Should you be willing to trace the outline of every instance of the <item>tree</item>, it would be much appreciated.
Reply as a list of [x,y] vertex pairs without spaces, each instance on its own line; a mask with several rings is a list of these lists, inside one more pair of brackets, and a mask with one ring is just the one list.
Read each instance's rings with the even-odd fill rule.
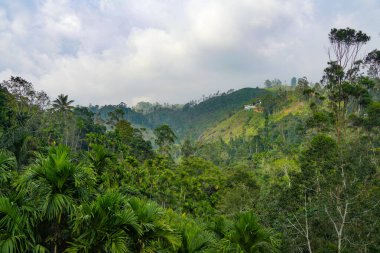
[[[371,146],[366,138],[365,140],[355,139],[345,146],[339,145],[336,140],[325,134],[317,134],[300,154],[300,161],[301,173],[292,173],[293,185],[283,193],[283,208],[288,212],[287,219],[292,230],[289,234],[300,235],[302,242],[299,247],[300,251],[311,251],[325,252],[332,249],[336,252],[343,252],[347,249],[361,249],[374,244],[373,239],[374,235],[370,236],[372,230],[377,224],[367,230],[366,222],[368,216],[375,215],[377,208],[377,204],[373,202],[372,196],[373,184],[377,184],[375,179],[373,183],[371,179],[376,172],[376,163],[368,152]],[[297,235],[292,240],[298,241]],[[363,206],[363,201],[369,204]],[[363,199],[365,195],[367,199]]]
[[159,146],[159,150],[164,154],[168,156],[170,156],[171,145],[173,145],[177,137],[176,136],[170,127],[166,124],[165,124],[158,127],[154,130],[155,138],[156,136],[155,143]]
[[307,78],[308,77],[301,77],[303,78],[299,78],[297,82],[297,89],[298,89],[302,91],[308,88],[309,88],[309,82]]
[[328,62],[328,66],[324,71],[325,73],[323,77],[324,82],[328,91],[328,96],[330,101],[330,105],[334,113],[335,117],[337,138],[339,144],[341,137],[341,128],[345,129],[346,122],[347,110],[350,99],[351,93],[354,89],[354,81],[358,79],[358,75],[362,61],[357,61],[358,54],[363,45],[367,43],[370,39],[370,37],[361,31],[357,31],[351,28],[341,29],[332,28],[329,34],[330,43],[329,54],[330,61]]
[[66,251],[71,253],[84,252],[130,252],[128,248],[133,248],[131,239],[133,235],[140,235],[143,233],[142,228],[138,222],[137,217],[133,210],[129,207],[127,199],[121,194],[117,192],[108,190],[103,194],[98,196],[91,202],[84,202],[77,208],[73,216],[73,225],[72,229],[75,237]]
[[267,81],[266,79],[264,83],[266,88],[271,88],[272,86],[272,82],[271,81],[267,79]]
[[125,120],[121,120],[117,122],[115,126],[115,132],[121,140],[122,141],[126,143],[131,141],[133,137],[134,132],[134,128],[132,127],[131,123]]
[[118,122],[123,120],[125,116],[125,112],[123,108],[123,107],[118,106],[120,107],[117,108],[113,111],[108,113],[108,123],[112,124],[114,125],[118,123]]
[[192,142],[188,139],[186,139],[182,145],[181,148],[181,152],[182,156],[187,157],[189,157],[194,154],[195,150],[195,149],[191,143]]
[[88,158],[90,162],[97,174],[101,175],[108,166],[109,162],[109,160],[113,157],[111,153],[103,146],[99,144],[94,144],[92,145],[91,146],[91,150],[88,154]]
[[380,102],[375,102],[374,100],[369,106],[367,111],[368,113],[367,127],[372,128],[379,128],[380,126]]
[[368,54],[365,59],[365,62],[369,67],[368,73],[370,76],[376,78],[374,77],[380,78],[380,50],[375,49]]
[[[356,63],[357,65],[357,60],[358,54],[363,45],[367,43],[371,38],[366,34],[361,31],[357,31],[351,28],[340,29],[334,28],[330,30],[329,36],[330,44],[331,46],[329,50],[330,61],[334,61],[346,72],[348,80],[352,76],[349,70],[353,70]],[[334,57],[332,60],[332,53]]]
[[181,237],[182,241],[181,245],[177,252],[180,253],[199,253],[208,252],[212,251],[215,241],[215,239],[211,233],[203,228],[201,228],[195,224],[189,223],[185,223],[187,224],[182,225],[181,233]]
[[95,182],[95,175],[92,169],[72,162],[69,156],[69,149],[61,145],[56,147],[51,148],[47,156],[39,155],[36,163],[31,166],[23,172],[18,181],[18,189],[22,190],[26,190],[36,204],[41,214],[42,223],[40,228],[43,232],[42,236],[48,241],[47,244],[52,251],[56,253],[65,243],[65,237],[67,237],[67,232],[65,229],[69,220],[69,216],[73,214],[76,201],[84,197],[90,190],[84,191],[93,187]]
[[9,191],[10,181],[12,177],[12,170],[16,169],[17,164],[16,159],[9,151],[5,150],[0,150],[0,193],[5,193],[2,191]]
[[[13,110],[12,109],[11,104],[12,98],[10,94],[4,86],[3,88],[1,84],[0,85],[0,138],[7,131],[11,128],[15,121],[15,114]],[[0,139],[2,143],[4,141]]]
[[128,201],[130,206],[137,218],[137,221],[141,228],[141,233],[135,233],[131,235],[133,239],[134,245],[134,252],[140,252],[138,253],[148,252],[152,252],[154,248],[152,246],[158,243],[171,249],[171,250],[175,250],[180,244],[180,239],[173,230],[170,226],[165,220],[163,209],[157,204],[153,202],[142,200],[137,198],[133,198]]
[[18,192],[14,189],[11,190],[15,191],[6,197],[1,195],[0,199],[0,242],[0,251],[3,252],[15,253],[20,252],[36,252],[43,253],[48,252],[45,247],[38,243],[38,235],[35,233],[36,229],[35,225],[38,220],[38,212],[30,199],[26,198],[26,191],[20,191]]
[[45,248],[38,244],[38,240],[35,231],[35,225],[39,216],[34,202],[29,199],[25,190],[18,191],[14,187],[13,183],[16,176],[13,172],[15,172],[16,164],[16,158],[9,152],[4,150],[0,150],[0,194],[1,192],[0,201],[0,251],[13,253],[20,252],[27,252],[28,250],[38,252],[45,252]]
[[272,80],[272,87],[281,86],[282,84],[281,80],[280,80],[277,78],[276,78]]
[[270,252],[279,252],[280,241],[277,234],[271,230],[266,228],[259,224],[258,219],[254,213],[252,211],[246,212],[236,215],[232,226],[227,233],[226,239],[223,241],[224,247],[224,252],[245,252],[249,253]]
[[73,100],[69,100],[67,95],[59,94],[61,95],[58,95],[57,99],[54,100],[52,106],[54,110],[62,113],[66,113],[74,108],[71,104],[75,101]]
[[7,129],[1,137],[1,146],[14,152],[17,161],[18,169],[22,167],[30,156],[33,142],[37,142],[37,135],[34,133],[40,133],[43,110],[49,103],[49,99],[45,92],[41,91],[35,91],[31,83],[20,77],[13,77],[9,80],[1,83],[0,101],[0,105],[5,106],[0,111],[3,116],[1,125]]
[[297,85],[297,78],[296,77],[292,77],[291,82],[291,86],[294,87]]
[[[69,119],[71,119],[71,114],[73,108],[75,108],[71,105],[74,101],[68,99],[68,95],[66,95],[60,94],[53,102],[52,107],[54,111],[58,113],[59,119],[61,123],[59,126],[64,134],[63,137],[63,142],[65,145],[74,144],[76,138],[75,137],[76,127],[75,123],[69,124]],[[71,143],[70,141],[71,138]],[[75,145],[70,145],[73,146]]]
[[1,86],[5,87],[10,94],[12,94],[17,102],[16,107],[18,112],[26,111],[30,112],[33,106],[37,106],[39,109],[43,109],[47,107],[50,102],[47,94],[43,91],[35,91],[32,83],[20,77],[15,77],[11,76],[10,80],[2,82]]

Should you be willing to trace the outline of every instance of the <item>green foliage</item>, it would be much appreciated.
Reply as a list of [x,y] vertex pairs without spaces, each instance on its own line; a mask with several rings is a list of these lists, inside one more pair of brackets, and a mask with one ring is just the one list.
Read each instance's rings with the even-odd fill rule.
[[291,82],[291,86],[294,87],[297,85],[297,78],[296,77],[292,77]]
[[177,137],[176,136],[169,126],[165,124],[166,125],[163,125],[154,129],[154,133],[156,137],[155,142],[159,147],[160,151],[165,155],[170,156],[170,153],[171,147],[174,143]]
[[164,215],[164,211],[157,203],[144,201],[136,198],[131,198],[128,202],[131,208],[137,217],[138,223],[141,228],[141,233],[135,233],[132,237],[135,247],[136,252],[150,252],[154,250],[155,242],[158,242],[160,246],[167,247],[172,250],[175,250],[180,244],[179,238],[174,231],[170,226],[165,219]]
[[246,213],[241,213],[236,216],[230,230],[227,234],[225,241],[223,243],[224,248],[223,251],[226,252],[245,252],[249,253],[262,252],[279,252],[280,241],[277,234],[270,230],[264,228],[260,225],[256,216],[251,212],[244,212]]
[[376,127],[378,128],[380,125],[380,102],[372,102],[369,106],[367,112],[368,110],[368,115],[367,126],[371,128]]
[[186,139],[182,145],[181,148],[181,153],[183,157],[187,157],[186,158],[191,156],[194,155],[195,151],[195,149],[192,144],[190,140],[188,139]]
[[365,63],[370,66],[369,67],[368,73],[371,77],[375,78],[379,78],[380,74],[380,51],[376,49],[375,49],[368,54],[365,59]]
[[127,200],[120,193],[108,191],[103,195],[99,196],[90,203],[86,202],[76,208],[76,210],[73,216],[73,231],[75,238],[67,250],[67,252],[93,252],[99,250],[106,252],[129,252],[129,248],[131,243],[131,236],[134,234],[141,234],[143,229],[139,226],[137,216],[129,206]]
[[[19,77],[13,77],[1,83],[0,92],[0,252],[257,252],[379,252],[380,225],[379,214],[380,117],[378,63],[378,51],[374,50],[364,59],[355,59],[361,46],[368,42],[369,37],[362,32],[348,29],[331,29],[329,37],[331,43],[330,58],[322,84],[310,84],[306,77],[300,78],[296,87],[282,85],[279,80],[269,81],[271,87],[267,90],[248,88],[210,96],[184,105],[139,104],[134,110],[122,103],[117,106],[73,107],[67,95],[60,95],[53,103],[52,109],[48,109],[49,100],[44,92],[35,91],[31,83]],[[155,127],[157,150],[153,149],[150,141]],[[256,105],[253,111],[243,110],[243,105],[249,103]],[[368,65],[368,76],[361,72],[364,63]]]
[[47,223],[42,225],[47,233],[46,236],[48,241],[51,241],[50,247],[55,249],[64,243],[64,239],[67,234],[64,227],[68,221],[68,217],[74,212],[74,207],[76,203],[76,199],[80,197],[85,199],[87,193],[85,188],[93,186],[95,179],[95,175],[91,169],[78,164],[74,164],[69,157],[69,150],[63,146],[59,146],[51,148],[47,157],[40,156],[35,164],[25,170],[20,176],[17,183],[19,189],[26,190],[36,205],[40,213],[42,221]]
[[327,111],[321,110],[322,111],[317,111],[313,112],[311,116],[307,119],[306,123],[309,129],[310,128],[317,128],[320,132],[324,131],[328,131],[332,128],[334,121],[333,115]]
[[[361,31],[357,31],[351,28],[347,28],[343,29],[332,28],[329,34],[329,39],[331,44],[337,45],[337,47],[343,47],[343,45],[347,45],[351,46],[359,43],[363,44],[367,43],[370,39],[370,37]],[[343,48],[340,50],[344,50]]]
[[15,156],[14,158],[13,154],[6,150],[0,150],[0,179],[1,191],[6,190],[9,185],[9,182],[12,178],[12,170],[14,170],[15,169],[17,164],[16,161]]
[[[231,116],[231,114],[239,110],[253,99],[267,93],[267,90],[256,88],[245,88],[235,91],[232,90],[227,92],[208,97],[199,102],[190,102],[182,106],[167,106],[153,105],[147,107],[143,104],[136,106],[135,111],[126,107],[121,107],[125,114],[125,118],[135,126],[142,126],[148,129],[153,129],[165,124],[168,124],[175,134],[180,138],[185,138],[195,139],[202,134],[202,132],[216,123]],[[105,106],[100,108],[92,106],[89,110],[100,114],[101,118],[106,119],[108,113],[113,111],[121,106]],[[141,107],[146,109],[141,109]]]
[[199,227],[196,223],[186,223],[182,225],[181,234],[182,241],[178,253],[198,253],[215,252],[215,244],[214,246],[215,240],[213,234],[203,228]]
[[70,111],[74,108],[71,104],[75,101],[73,100],[69,100],[67,95],[60,94],[57,98],[57,99],[53,101],[52,108],[57,111],[63,113],[68,112],[66,111]]
[[31,206],[23,205],[19,205],[14,199],[10,199],[6,197],[0,197],[0,225],[1,229],[0,236],[0,248],[1,252],[25,252],[30,249],[38,245],[35,244],[34,232],[32,228],[33,224],[35,221],[36,213]]

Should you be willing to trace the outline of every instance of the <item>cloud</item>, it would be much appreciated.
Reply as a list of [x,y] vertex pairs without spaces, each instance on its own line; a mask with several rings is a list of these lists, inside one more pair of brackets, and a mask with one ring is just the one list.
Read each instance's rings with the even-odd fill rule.
[[[4,79],[6,75],[21,75],[34,83],[36,88],[45,90],[53,97],[61,93],[67,94],[79,104],[116,104],[122,101],[133,105],[141,99],[160,102],[183,103],[220,90],[260,85],[266,78],[278,78],[289,81],[292,76],[307,76],[314,81],[318,81],[326,60],[327,34],[331,26],[359,26],[361,30],[374,32],[377,28],[370,16],[380,14],[380,4],[369,0],[362,2],[358,0],[346,5],[340,0],[333,4],[328,1],[304,0],[235,0],[196,0],[182,1],[166,0],[162,1],[146,0],[112,1],[108,0],[88,1],[60,0],[43,0],[0,3],[0,55],[0,77]],[[363,18],[361,14],[366,11],[371,14]]]

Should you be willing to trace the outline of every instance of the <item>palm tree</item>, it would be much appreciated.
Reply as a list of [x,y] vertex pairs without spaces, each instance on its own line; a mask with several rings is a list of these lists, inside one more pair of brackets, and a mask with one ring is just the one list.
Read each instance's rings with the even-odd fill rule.
[[90,203],[84,203],[77,208],[73,219],[73,231],[75,239],[70,243],[70,247],[66,251],[71,253],[78,252],[121,252],[119,253],[129,252],[128,247],[130,243],[132,245],[131,234],[142,234],[141,226],[138,224],[136,215],[134,213],[130,208],[126,199],[120,193],[112,191],[108,191],[103,195],[98,195],[96,199]]
[[91,145],[92,150],[88,154],[88,159],[90,163],[98,174],[102,174],[107,167],[110,159],[113,157],[111,153],[102,145],[96,144],[92,144],[94,145]]
[[[13,205],[11,200],[8,197],[2,196],[0,198],[0,252],[15,252],[11,249],[22,251],[26,248],[28,240],[25,240],[26,237],[25,234],[23,221],[17,206]],[[16,161],[15,157],[6,150],[0,150],[0,191],[2,195],[9,192],[10,181],[12,177],[12,173],[11,170],[16,167]]]
[[52,105],[54,110],[56,111],[63,112],[71,111],[74,107],[71,104],[75,101],[73,100],[69,100],[67,95],[59,94],[61,95],[58,95],[57,99],[54,100]]
[[258,219],[254,213],[252,211],[248,212],[240,213],[235,217],[235,220],[232,226],[227,233],[225,238],[221,241],[224,248],[222,252],[243,252],[250,253],[273,252],[279,252],[279,243],[278,235],[269,229],[266,228],[259,224]]
[[7,252],[11,253],[22,252],[35,252],[44,253],[49,251],[39,243],[35,234],[35,225],[38,219],[38,212],[33,204],[33,201],[27,197],[26,191],[21,191],[17,192],[16,189],[12,189],[13,193],[6,197],[1,195],[0,200],[0,252]]
[[133,198],[128,201],[130,206],[134,212],[136,216],[142,232],[133,234],[132,236],[134,243],[134,247],[133,251],[141,253],[144,252],[153,252],[157,251],[157,247],[168,247],[173,250],[177,249],[180,245],[180,238],[170,226],[166,220],[165,221],[164,211],[157,203],[136,198]]
[[54,111],[59,112],[58,116],[60,116],[60,120],[62,120],[60,128],[61,126],[62,128],[62,132],[64,132],[64,141],[65,145],[68,145],[69,137],[69,124],[67,123],[68,119],[68,113],[74,108],[71,104],[75,101],[68,99],[68,95],[65,95],[61,94],[56,98],[58,99],[54,100],[52,106]]
[[12,171],[17,165],[16,159],[9,151],[5,150],[0,150],[0,193],[4,193],[2,192],[8,190],[9,183],[12,177]]
[[184,225],[182,229],[181,234],[182,241],[181,246],[178,251],[178,253],[194,253],[213,252],[214,238],[211,233],[197,226],[196,224],[189,223]]
[[16,167],[16,158],[9,152],[5,150],[0,150],[0,220],[0,252],[25,252],[28,250],[33,250],[36,252],[44,252],[46,249],[37,243],[34,233],[34,225],[38,217],[38,212],[33,204],[34,202],[28,198],[27,192],[22,190],[18,192],[13,186],[13,182],[17,175],[14,170]]
[[73,163],[69,156],[69,151],[67,147],[61,145],[51,148],[46,158],[40,154],[35,164],[25,170],[18,180],[18,189],[25,189],[31,197],[41,213],[41,226],[39,230],[47,233],[41,236],[45,237],[53,251],[57,253],[57,247],[61,248],[64,241],[64,237],[68,234],[66,229],[69,217],[73,212],[76,201],[85,197],[84,193],[89,191],[95,183],[95,173],[89,168]]

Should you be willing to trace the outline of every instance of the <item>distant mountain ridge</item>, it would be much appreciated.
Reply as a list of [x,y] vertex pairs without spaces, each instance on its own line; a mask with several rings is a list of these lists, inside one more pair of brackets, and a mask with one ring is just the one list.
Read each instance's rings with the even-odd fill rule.
[[188,138],[192,139],[196,139],[208,128],[216,125],[221,121],[226,119],[238,111],[243,109],[244,105],[251,102],[254,99],[268,93],[267,90],[259,88],[244,88],[235,91],[214,96],[207,99],[197,104],[192,102],[186,104],[182,106],[164,107],[158,107],[150,112],[144,113],[138,110],[128,107],[123,104],[119,105],[108,105],[100,107],[91,105],[90,110],[96,114],[104,121],[107,121],[108,113],[118,108],[122,108],[125,114],[125,119],[132,123],[133,125],[149,129],[153,129],[158,126],[164,124],[168,124],[180,139]]

